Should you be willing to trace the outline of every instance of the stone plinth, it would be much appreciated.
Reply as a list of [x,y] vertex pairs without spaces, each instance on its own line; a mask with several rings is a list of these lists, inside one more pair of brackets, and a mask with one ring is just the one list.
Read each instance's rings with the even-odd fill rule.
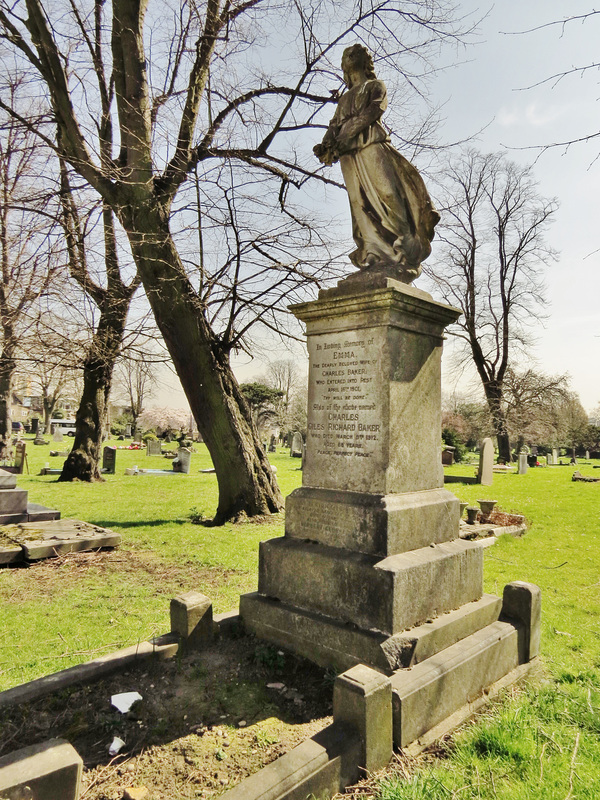
[[[308,427],[302,486],[287,497],[285,536],[260,544],[258,592],[242,596],[239,611],[245,627],[260,637],[341,672],[363,663],[392,676],[396,740],[405,745],[538,651],[539,602],[532,588],[515,585],[505,596],[504,611],[499,598],[483,594],[483,547],[459,538],[460,503],[444,486],[441,459],[441,354],[444,328],[459,317],[458,310],[436,302],[425,292],[379,276],[361,287],[361,279],[321,293],[318,301],[291,308],[307,326],[309,358]],[[485,448],[491,470],[494,447]]]
[[307,446],[302,485],[384,495],[440,488],[444,485],[440,455],[441,395],[440,363],[444,328],[460,316],[457,310],[434,301],[423,291],[388,280],[385,287],[368,292],[340,296],[294,306],[292,310],[307,326],[310,371],[309,376]]

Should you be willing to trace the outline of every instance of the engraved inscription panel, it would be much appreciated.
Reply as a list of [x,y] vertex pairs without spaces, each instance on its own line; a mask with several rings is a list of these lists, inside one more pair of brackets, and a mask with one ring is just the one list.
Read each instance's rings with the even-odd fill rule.
[[[382,465],[387,427],[384,421],[385,411],[381,406],[385,399],[382,389],[382,347],[384,342],[378,332],[372,329],[313,336],[309,340],[310,364],[307,445],[306,484],[369,490],[368,477],[373,469],[378,470]],[[356,475],[358,482],[351,480],[352,475]],[[319,475],[313,474],[318,465]],[[347,484],[342,478],[351,479]]]

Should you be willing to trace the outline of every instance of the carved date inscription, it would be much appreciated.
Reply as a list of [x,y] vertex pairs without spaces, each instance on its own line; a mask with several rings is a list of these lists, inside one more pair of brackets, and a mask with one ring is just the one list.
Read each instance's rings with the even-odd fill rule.
[[323,337],[315,343],[311,355],[311,396],[309,400],[308,443],[317,456],[334,456],[370,458],[379,450],[381,437],[381,421],[378,394],[377,365],[379,361],[374,339],[344,334],[330,339]]

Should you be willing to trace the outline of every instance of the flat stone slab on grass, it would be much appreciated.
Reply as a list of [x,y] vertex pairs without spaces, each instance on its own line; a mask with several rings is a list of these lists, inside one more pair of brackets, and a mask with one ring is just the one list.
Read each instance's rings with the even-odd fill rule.
[[[121,543],[121,536],[111,530],[76,519],[62,519],[14,524],[0,527],[0,563],[13,563],[18,560],[30,561],[53,557],[67,553],[117,546]],[[20,559],[15,558],[17,547],[21,555]]]

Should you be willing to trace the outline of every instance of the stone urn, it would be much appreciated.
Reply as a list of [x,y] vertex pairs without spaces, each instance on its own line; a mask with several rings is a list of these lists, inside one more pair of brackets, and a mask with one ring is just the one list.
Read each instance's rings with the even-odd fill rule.
[[462,519],[464,515],[464,512],[468,505],[468,503],[466,502],[460,502],[460,517],[458,518]]
[[479,509],[473,506],[467,506],[466,513],[467,511],[467,524],[474,525],[477,521],[477,517],[479,513]]
[[498,501],[492,500],[478,500],[481,510],[482,515],[486,520],[490,516],[494,508]]

